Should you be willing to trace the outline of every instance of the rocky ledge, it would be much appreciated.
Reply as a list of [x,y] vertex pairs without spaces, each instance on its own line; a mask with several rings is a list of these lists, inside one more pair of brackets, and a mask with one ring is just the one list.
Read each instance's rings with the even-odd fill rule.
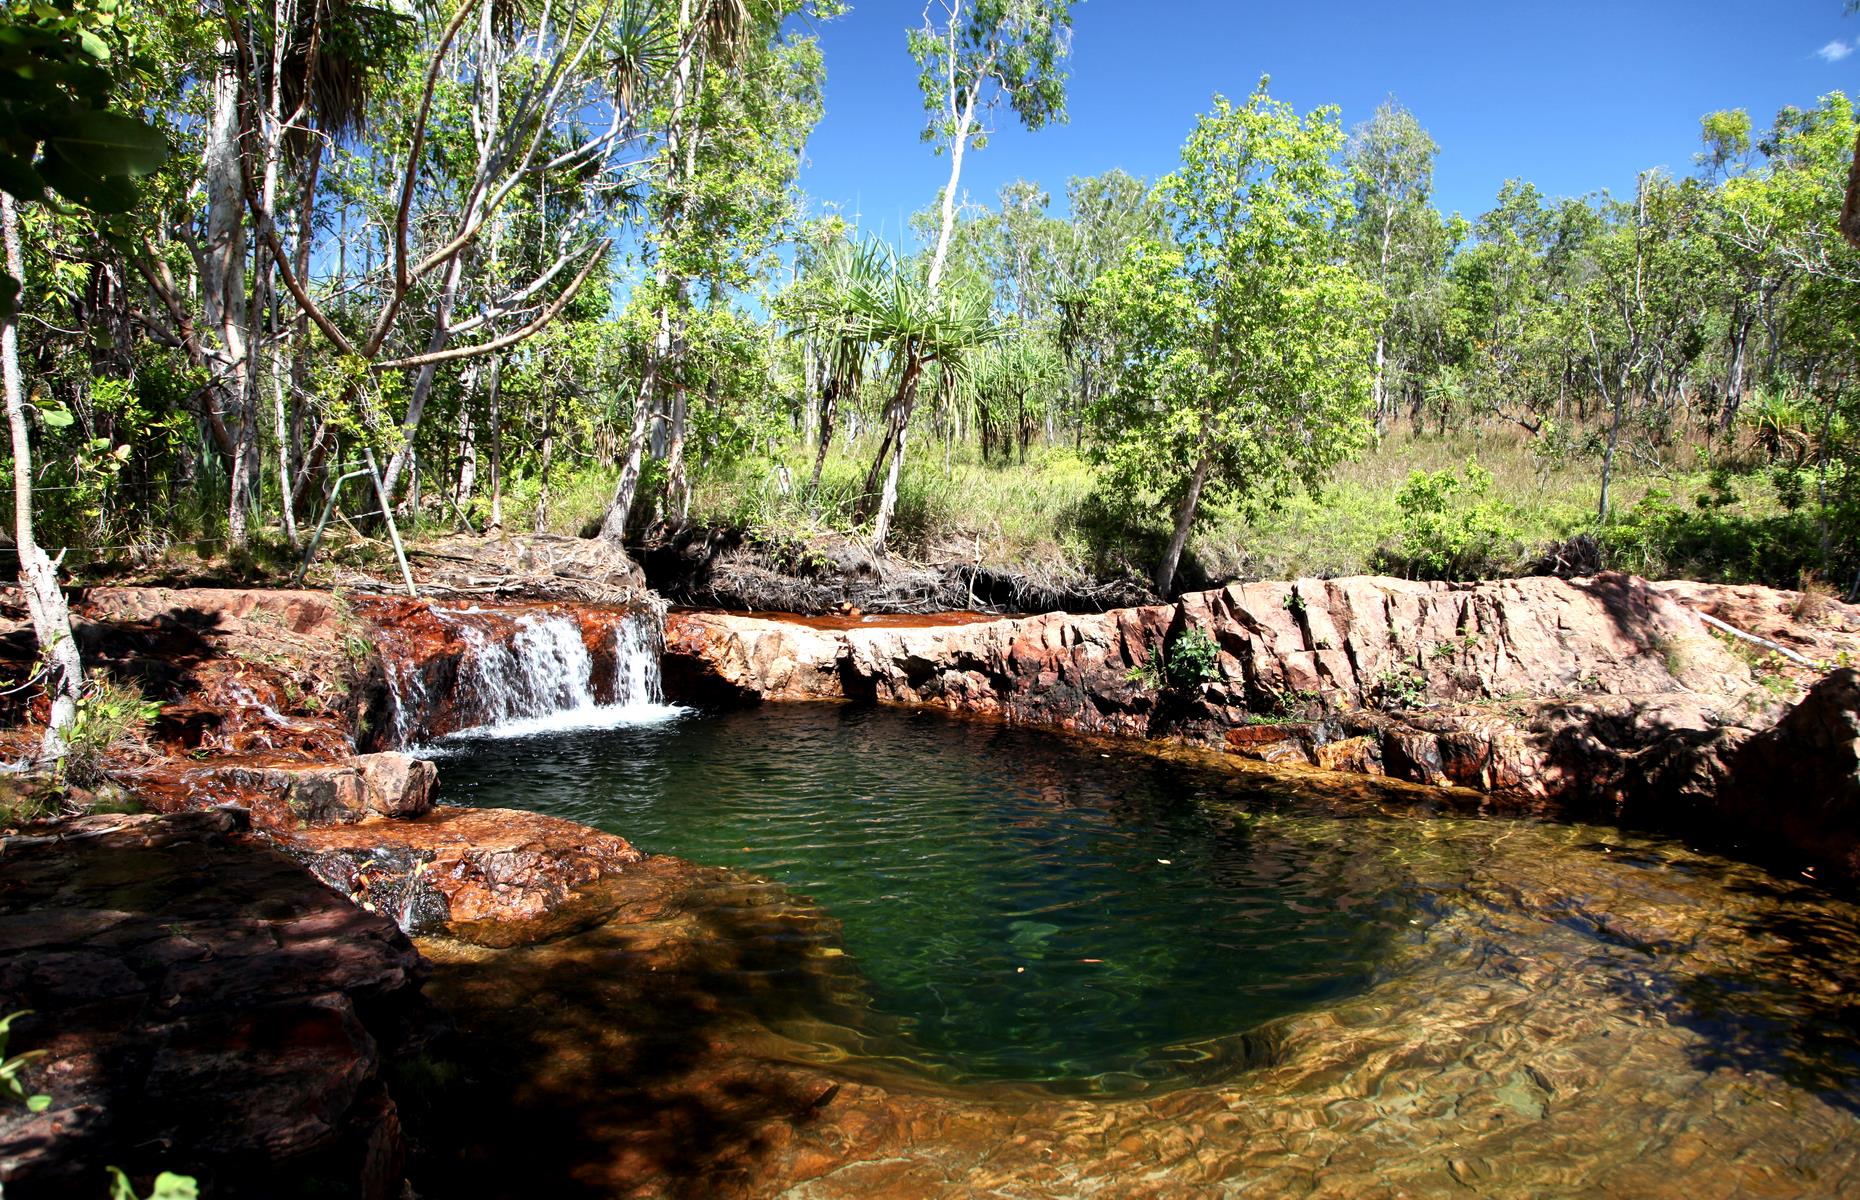
[[406,937],[387,918],[362,911],[320,884],[282,853],[242,834],[244,815],[225,810],[164,816],[93,817],[61,824],[49,835],[0,838],[0,1006],[32,1012],[15,1023],[10,1051],[43,1050],[25,1073],[27,1090],[51,1097],[48,1109],[0,1106],[0,1181],[9,1197],[106,1196],[105,1166],[119,1166],[142,1182],[161,1169],[196,1175],[208,1196],[272,1196],[286,1176],[325,1193],[383,1199],[402,1195],[405,1149],[397,1108],[380,1079],[383,1062],[421,1040],[429,1016],[419,988],[425,966]]
[[[1827,602],[1813,623],[1791,618],[1803,598],[1767,589],[1658,584],[1619,574],[1587,579],[1534,578],[1474,584],[1425,583],[1375,577],[1240,584],[1185,596],[1177,604],[949,625],[818,627],[820,623],[727,614],[673,613],[666,624],[666,684],[689,697],[717,700],[860,699],[997,715],[1009,721],[1219,745],[1242,756],[1477,789],[1510,808],[1552,808],[1746,838],[1858,877],[1852,800],[1823,799],[1835,779],[1853,795],[1855,755],[1839,731],[1855,728],[1851,670],[1836,670],[1805,702],[1808,714],[1750,746],[1820,676],[1703,621],[1714,608],[1824,666],[1860,658],[1860,609]],[[1211,639],[1213,653],[1200,680],[1186,679],[1171,663],[1193,630]],[[1781,820],[1753,795],[1789,795],[1801,775],[1802,816]],[[1812,728],[1846,758],[1804,758],[1790,731]]]

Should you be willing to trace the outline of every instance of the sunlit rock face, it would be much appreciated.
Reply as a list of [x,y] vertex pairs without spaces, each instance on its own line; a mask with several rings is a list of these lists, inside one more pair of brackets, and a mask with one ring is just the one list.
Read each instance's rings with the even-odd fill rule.
[[440,808],[416,820],[304,830],[281,839],[281,845],[326,883],[367,910],[385,913],[410,933],[445,933],[479,943],[501,946],[545,939],[597,922],[613,908],[602,885],[646,857],[623,838],[555,817],[513,810]]

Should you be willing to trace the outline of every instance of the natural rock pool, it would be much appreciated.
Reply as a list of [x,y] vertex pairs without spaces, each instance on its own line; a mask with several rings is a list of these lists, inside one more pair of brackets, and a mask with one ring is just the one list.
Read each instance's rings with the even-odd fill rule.
[[[622,834],[660,858],[617,889],[615,921],[547,944],[500,951],[430,939],[434,994],[460,1027],[444,1109],[468,1160],[429,1169],[492,1191],[549,1186],[590,1194],[693,1195],[1486,1195],[1839,1196],[1860,1186],[1860,911],[1808,883],[1609,828],[1483,817],[1443,794],[1312,774],[1289,776],[921,712],[823,705],[782,705],[607,729],[452,739],[440,763],[448,802],[537,809]],[[497,1100],[494,1110],[460,1100],[476,1088]],[[498,1179],[513,1153],[524,1173]]]

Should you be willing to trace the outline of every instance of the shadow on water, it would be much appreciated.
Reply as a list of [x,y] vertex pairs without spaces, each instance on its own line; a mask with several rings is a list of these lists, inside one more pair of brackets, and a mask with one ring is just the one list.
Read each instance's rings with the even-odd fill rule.
[[786,1130],[804,1126],[831,1102],[836,1088],[755,1052],[757,1017],[832,1011],[845,1005],[854,982],[815,952],[832,925],[750,882],[717,888],[714,873],[656,859],[653,868],[693,873],[641,911],[625,912],[615,923],[560,942],[486,954],[428,946],[437,961],[428,989],[457,1025],[427,1056],[398,1066],[394,1088],[420,1145],[464,1149],[418,1156],[413,1177],[423,1195],[593,1197],[649,1186],[653,1195],[706,1197],[752,1175]]
[[1705,971],[1683,979],[1678,990],[1682,1004],[1670,1019],[1704,1038],[1693,1059],[1702,1071],[1728,1069],[1769,1073],[1852,1114],[1860,1115],[1860,992],[1860,925],[1848,911],[1833,911],[1819,904],[1825,897],[1816,889],[1775,882],[1746,880],[1735,890],[1765,902],[1737,919],[1734,935],[1748,943],[1738,970]]

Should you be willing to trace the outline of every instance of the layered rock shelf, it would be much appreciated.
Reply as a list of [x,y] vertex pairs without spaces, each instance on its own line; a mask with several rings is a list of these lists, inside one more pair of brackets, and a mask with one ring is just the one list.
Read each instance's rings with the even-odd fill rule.
[[[95,1193],[105,1160],[147,1175],[177,1163],[202,1174],[215,1195],[262,1194],[281,1170],[365,1197],[402,1195],[410,1154],[388,1067],[435,1035],[420,983],[429,967],[405,935],[432,935],[448,1006],[485,1023],[472,1054],[536,1035],[519,1015],[532,977],[585,985],[591,963],[633,962],[575,1013],[574,1046],[549,1040],[543,1076],[574,1085],[535,1111],[630,1087],[625,1127],[577,1133],[578,1182],[646,1193],[680,1172],[677,1107],[738,1109],[751,1145],[708,1156],[718,1195],[968,1194],[1017,1180],[1102,1191],[1144,1162],[1211,1182],[1302,1177],[1310,1163],[1237,1089],[1211,1088],[1125,1105],[932,1098],[907,1085],[773,1063],[792,1048],[759,1025],[720,1027],[704,1048],[662,1045],[652,1013],[664,966],[707,1005],[711,984],[794,967],[747,953],[804,926],[836,988],[850,979],[823,914],[790,910],[765,884],[642,854],[623,838],[539,813],[442,806],[436,768],[405,749],[486,722],[637,698],[625,664],[657,610],[606,585],[589,599],[417,601],[285,591],[98,588],[75,599],[85,660],[164,705],[142,745],[120,752],[112,774],[159,816],[88,816],[0,840],[0,1001],[39,1012],[16,1026],[19,1044],[48,1051],[29,1081],[55,1098],[49,1111],[0,1120],[0,1179],[21,1196]],[[1166,605],[1017,617],[810,618],[676,611],[665,620],[665,685],[675,698],[703,702],[856,701],[927,707],[1088,734],[1183,742],[1295,770],[1325,769],[1460,789],[1471,804],[1659,825],[1758,857],[1782,855],[1811,879],[1860,878],[1860,617],[1860,609],[1829,603],[1811,622],[1793,593],[1606,576],[1449,585],[1374,578],[1236,584]],[[1318,1018],[1290,1028],[1272,1087],[1325,1095],[1324,1112],[1363,1092],[1364,1049]],[[1472,1186],[1503,1174],[1504,1139],[1452,1160],[1444,1141],[1402,1167],[1403,1184]],[[720,938],[701,909],[719,896],[771,926]],[[0,665],[23,678],[37,651],[20,626],[0,634]],[[17,754],[37,713],[16,693],[1,740]],[[1209,1159],[1237,1128],[1271,1150]],[[492,1090],[531,1078],[530,1063],[503,1063],[485,1079]],[[1504,892],[1532,869],[1523,851],[1490,886]],[[1207,638],[1207,669],[1183,670],[1177,651]],[[1789,1116],[1835,1131],[1841,1121],[1817,1107]],[[1484,1021],[1489,997],[1469,984],[1464,1011]],[[625,1073],[659,1060],[680,1065],[644,1082]],[[1313,1142],[1331,1164],[1347,1159],[1347,1140]],[[1554,907],[1555,879],[1526,889]],[[1621,1009],[1624,1039],[1641,1018]]]

